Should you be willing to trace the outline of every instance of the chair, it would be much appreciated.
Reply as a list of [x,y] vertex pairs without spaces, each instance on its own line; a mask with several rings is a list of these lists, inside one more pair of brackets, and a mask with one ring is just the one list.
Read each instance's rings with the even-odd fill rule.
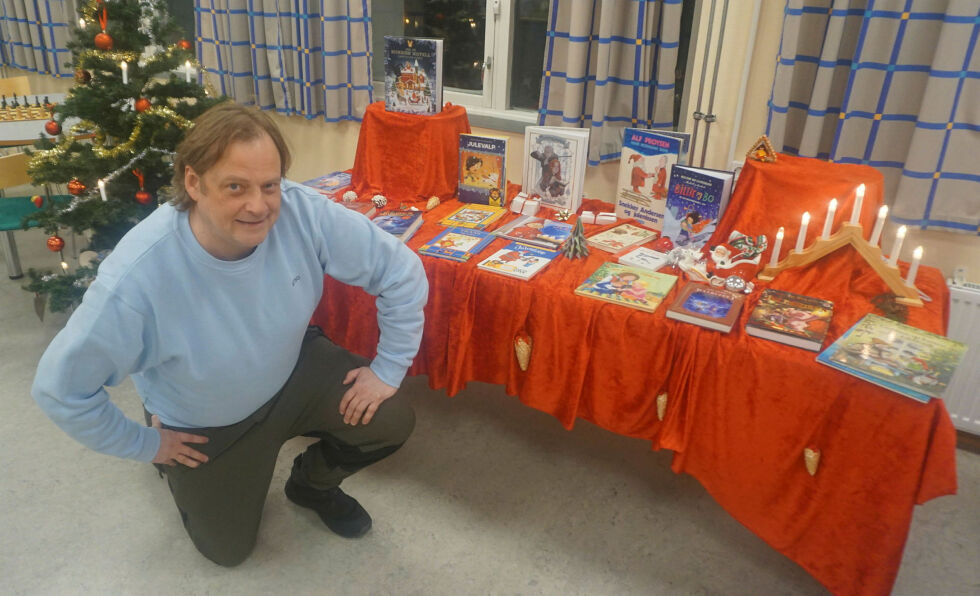
[[19,257],[13,233],[22,228],[22,220],[25,215],[36,209],[28,197],[2,198],[3,189],[30,184],[31,179],[27,172],[30,155],[23,153],[17,153],[0,158],[0,249],[3,253],[8,275],[12,279],[20,279],[23,275],[20,264]]

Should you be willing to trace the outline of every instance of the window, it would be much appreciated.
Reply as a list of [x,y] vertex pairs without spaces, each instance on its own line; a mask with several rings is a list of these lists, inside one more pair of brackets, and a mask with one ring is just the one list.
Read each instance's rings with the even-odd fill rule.
[[443,97],[444,101],[465,105],[472,115],[495,115],[526,122],[535,122],[542,75],[541,71],[544,58],[548,10],[548,0],[396,0],[373,3],[373,45],[372,70],[379,95],[383,94],[384,52],[384,35],[443,38]]

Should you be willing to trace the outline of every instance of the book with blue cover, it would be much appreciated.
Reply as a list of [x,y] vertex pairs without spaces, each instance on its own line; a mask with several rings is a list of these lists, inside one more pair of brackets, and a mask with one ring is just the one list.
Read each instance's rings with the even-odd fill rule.
[[321,194],[332,198],[340,191],[351,185],[351,172],[347,171],[337,171],[309,180],[302,182],[303,185],[313,188]]
[[670,238],[674,245],[692,248],[701,248],[713,233],[726,208],[731,194],[734,175],[733,172],[690,167],[677,165],[672,170],[668,188],[663,226],[663,236]]
[[404,242],[408,241],[421,225],[423,223],[421,211],[411,210],[396,210],[385,212],[376,216],[372,221],[376,225],[383,230],[399,238]]
[[419,253],[429,256],[449,259],[462,262],[479,253],[497,237],[493,234],[480,230],[461,227],[451,227],[444,230],[428,241],[418,249]]
[[495,232],[499,236],[548,249],[558,249],[571,234],[572,230],[572,225],[562,222],[558,222],[528,215],[524,215],[517,218]]
[[393,36],[385,36],[384,54],[385,74],[385,110],[427,115],[439,113],[442,109],[442,94],[443,40]]
[[507,139],[502,137],[460,134],[459,145],[458,200],[465,203],[475,203],[501,207],[506,206],[506,175],[505,171],[507,146]]
[[625,219],[633,218],[642,225],[657,231],[663,230],[668,185],[673,167],[678,163],[683,141],[675,136],[644,129],[625,128],[616,198],[616,216]]
[[561,253],[556,250],[550,250],[527,245],[520,242],[514,241],[496,252],[477,265],[478,268],[495,273],[526,280],[530,279],[550,264]]

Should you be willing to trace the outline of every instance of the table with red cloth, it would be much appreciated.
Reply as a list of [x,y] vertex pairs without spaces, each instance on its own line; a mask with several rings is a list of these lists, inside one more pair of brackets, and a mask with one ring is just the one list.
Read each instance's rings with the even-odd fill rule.
[[[467,264],[421,256],[431,286],[422,345],[409,374],[427,374],[431,386],[456,396],[470,380],[498,384],[525,404],[553,415],[569,429],[579,417],[618,434],[650,440],[653,448],[674,450],[673,471],[692,474],[730,514],[837,594],[887,594],[898,571],[915,504],[956,492],[955,432],[941,399],[922,404],[815,362],[815,353],[747,335],[743,326],[763,287],[771,287],[832,300],[836,304],[827,344],[875,308],[870,300],[888,289],[854,249],[846,246],[811,266],[785,271],[769,283],[758,283],[730,335],[664,318],[665,307],[648,313],[575,295],[572,291],[611,254],[595,250],[584,260],[558,259],[530,282],[478,270],[475,264],[508,242],[501,238]],[[883,177],[873,168],[780,155],[776,163],[747,162],[713,242],[726,238],[731,230],[773,238],[778,225],[786,226],[789,242],[805,209],[821,222],[830,197],[839,198],[838,224],[850,214],[856,185],[868,185],[860,222],[869,230],[882,200]],[[324,297],[313,318],[335,342],[366,356],[373,356],[378,338],[374,299],[360,290],[326,279]],[[943,334],[948,317],[948,292],[938,269],[921,267],[916,285],[932,299],[922,308],[908,307],[908,324]],[[459,205],[451,201],[424,215],[426,222],[408,245],[415,249],[442,229],[435,222]],[[522,372],[513,353],[517,336],[529,336],[533,344],[529,367]],[[805,447],[821,451],[818,471],[811,477],[804,464]],[[657,416],[657,395],[668,395],[664,420]],[[610,206],[587,200],[584,209],[608,210]],[[823,226],[811,224],[807,242],[812,242]],[[665,300],[669,304],[685,281],[683,277]],[[586,226],[587,235],[612,226]]]

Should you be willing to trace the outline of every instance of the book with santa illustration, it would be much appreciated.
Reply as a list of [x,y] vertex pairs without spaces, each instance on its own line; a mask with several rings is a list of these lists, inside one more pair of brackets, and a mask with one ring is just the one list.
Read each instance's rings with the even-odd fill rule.
[[668,184],[672,169],[678,162],[682,147],[682,140],[656,131],[632,128],[625,128],[620,163],[619,179],[616,194],[616,216],[625,219],[632,218],[642,225],[658,231],[663,229]]
[[727,206],[732,189],[734,174],[731,172],[677,165],[672,169],[667,193],[662,232],[664,237],[669,237],[675,246],[698,248],[702,247],[712,235]]

